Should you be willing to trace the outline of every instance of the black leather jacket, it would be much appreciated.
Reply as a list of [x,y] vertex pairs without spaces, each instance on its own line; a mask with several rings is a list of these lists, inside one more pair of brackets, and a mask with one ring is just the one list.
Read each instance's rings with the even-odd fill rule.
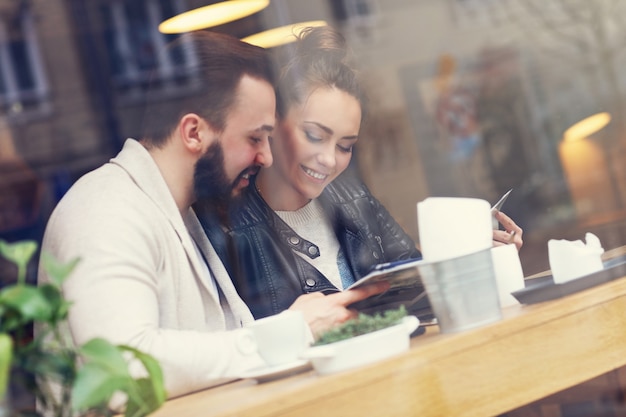
[[[259,194],[253,179],[240,200],[230,211],[231,226],[226,234],[217,224],[215,218],[205,211],[196,209],[199,219],[234,281],[240,295],[247,304],[256,318],[276,314],[286,309],[302,294],[319,291],[328,292],[339,291],[325,276],[293,251],[298,251],[312,258],[319,256],[319,248],[313,243],[302,238],[277,216]],[[357,279],[367,274],[374,264],[412,258],[422,258],[411,238],[404,232],[378,200],[374,198],[363,183],[344,174],[327,186],[319,198],[324,209],[335,229],[337,237],[353,275]]]

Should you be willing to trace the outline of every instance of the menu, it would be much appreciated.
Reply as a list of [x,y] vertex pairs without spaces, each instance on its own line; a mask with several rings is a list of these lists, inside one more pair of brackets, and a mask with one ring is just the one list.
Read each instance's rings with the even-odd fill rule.
[[389,309],[395,309],[404,305],[408,312],[415,315],[419,318],[432,316],[432,311],[420,273],[419,266],[426,263],[422,260],[412,259],[376,265],[372,268],[371,272],[347,288],[351,289],[378,282],[384,281],[390,283],[390,288],[386,291],[355,303],[348,306],[364,313],[371,314]]

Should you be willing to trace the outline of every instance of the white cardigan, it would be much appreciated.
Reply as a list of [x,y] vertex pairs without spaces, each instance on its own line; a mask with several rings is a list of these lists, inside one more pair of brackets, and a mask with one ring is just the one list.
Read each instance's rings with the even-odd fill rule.
[[[75,342],[80,345],[95,337],[103,337],[116,344],[128,344],[154,356],[163,368],[168,396],[173,397],[223,382],[262,362],[250,347],[246,333],[239,330],[227,331],[253,320],[251,313],[238,295],[222,263],[210,243],[191,208],[183,220],[156,164],[145,148],[137,141],[128,139],[120,153],[108,163],[82,177],[59,202],[47,225],[42,248],[64,263],[78,256],[82,260],[63,286],[64,296],[73,303],[69,315],[70,330]],[[206,258],[220,292],[221,300],[211,287],[193,245],[190,233]],[[44,283],[48,278],[40,267],[39,280]]]

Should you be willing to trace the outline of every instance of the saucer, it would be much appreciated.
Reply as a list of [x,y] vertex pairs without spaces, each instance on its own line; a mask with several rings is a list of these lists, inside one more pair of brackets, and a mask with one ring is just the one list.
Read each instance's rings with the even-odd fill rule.
[[290,363],[272,366],[264,366],[255,368],[243,373],[238,376],[242,379],[255,379],[259,382],[264,382],[273,380],[301,372],[302,372],[311,368],[311,364],[309,360],[298,360]]

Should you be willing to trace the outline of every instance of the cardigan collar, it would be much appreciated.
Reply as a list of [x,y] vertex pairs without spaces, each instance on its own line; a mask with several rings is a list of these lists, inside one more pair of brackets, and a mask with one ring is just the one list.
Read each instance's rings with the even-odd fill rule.
[[200,232],[201,228],[197,219],[191,208],[184,213],[185,219],[181,214],[171,193],[155,161],[143,145],[134,139],[126,139],[122,151],[114,158],[110,162],[119,166],[124,169],[141,190],[146,194],[163,213],[177,234],[185,251],[196,276],[218,305],[220,304],[218,296],[211,290],[204,273],[194,247],[193,238],[205,257],[213,276],[226,298],[237,323],[247,323],[252,317],[247,308],[236,292],[228,274],[205,234]]

